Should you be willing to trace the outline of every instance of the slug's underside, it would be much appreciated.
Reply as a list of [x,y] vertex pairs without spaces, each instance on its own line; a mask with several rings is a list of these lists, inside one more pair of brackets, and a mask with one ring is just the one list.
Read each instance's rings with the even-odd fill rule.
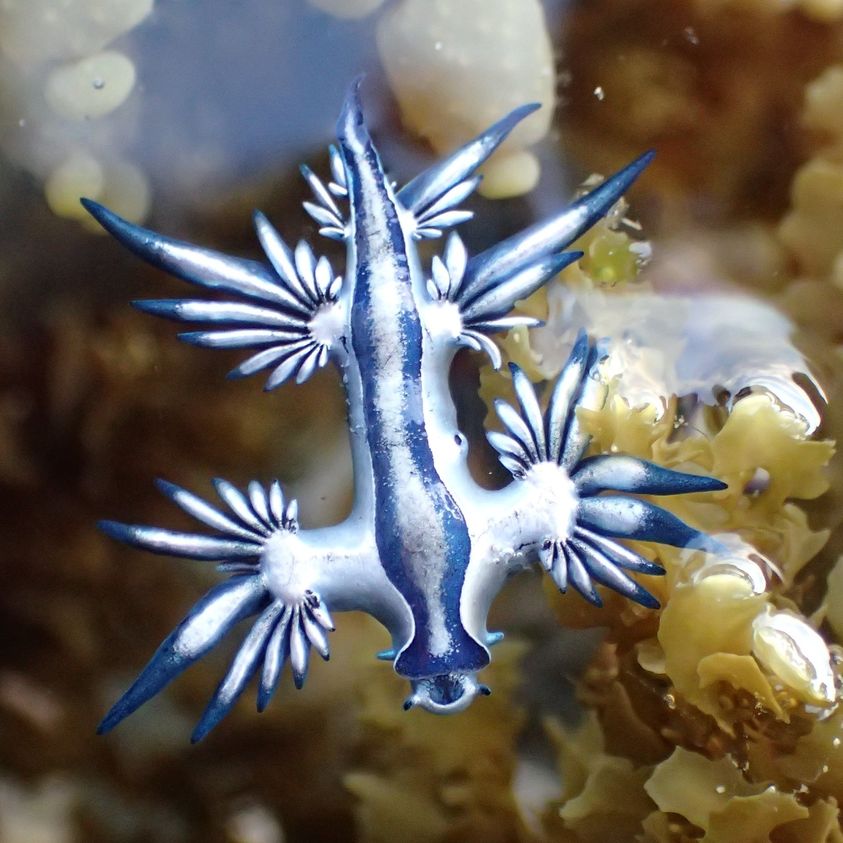
[[651,159],[647,153],[558,214],[472,257],[454,232],[427,272],[421,266],[415,245],[473,216],[459,206],[479,183],[475,171],[534,106],[523,106],[399,190],[387,178],[364,120],[355,83],[341,112],[329,183],[302,168],[315,198],[304,205],[324,236],[346,243],[347,259],[342,275],[303,241],[291,249],[263,215],[254,218],[266,262],[235,258],[168,238],[130,224],[94,202],[83,200],[95,219],[138,256],[219,297],[138,302],[142,310],[194,325],[180,337],[198,346],[245,349],[249,355],[231,373],[238,377],[268,370],[268,390],[293,378],[300,383],[330,360],[340,368],[347,391],[356,501],[348,520],[332,527],[300,530],[295,501],[287,501],[277,481],[240,490],[223,480],[214,481],[219,505],[170,483],[160,482],[162,492],[209,531],[193,533],[104,521],[101,529],[118,540],[156,553],[215,562],[227,577],[204,596],[159,648],[147,666],[99,727],[107,732],[212,648],[242,619],[253,623],[193,735],[198,741],[229,711],[253,676],[258,675],[258,710],[268,705],[288,661],[297,687],[305,682],[311,650],[328,659],[332,611],[366,611],[385,624],[393,644],[381,654],[412,684],[404,707],[419,706],[436,713],[456,712],[490,690],[477,679],[499,634],[487,632],[486,614],[506,576],[538,561],[563,592],[570,586],[600,606],[599,584],[652,608],[658,604],[638,578],[664,571],[623,544],[624,538],[718,551],[712,541],[658,506],[633,496],[716,492],[723,483],[621,455],[587,455],[589,442],[577,409],[600,407],[605,395],[599,369],[606,350],[580,335],[543,408],[523,371],[511,367],[518,408],[495,402],[504,430],[488,436],[514,481],[499,493],[480,489],[471,478],[448,387],[449,362],[460,345],[486,352],[497,367],[501,357],[489,335],[536,320],[509,314],[515,302],[533,293],[580,254],[563,250],[613,206]]

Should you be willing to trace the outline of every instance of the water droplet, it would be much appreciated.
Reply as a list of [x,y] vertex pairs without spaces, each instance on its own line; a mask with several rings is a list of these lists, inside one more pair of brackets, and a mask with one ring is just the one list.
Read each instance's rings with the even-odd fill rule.
[[602,86],[598,86],[593,90],[594,95],[599,101],[603,101],[605,98],[605,92]]
[[695,29],[691,26],[687,26],[683,31],[683,35],[686,41],[690,44],[694,46],[698,46],[700,42],[699,36],[697,35]]
[[437,40],[434,44],[434,50],[437,51],[441,51],[443,48],[443,42],[439,40]]
[[840,747],[841,743],[841,739],[839,737],[835,737],[832,741],[832,747],[836,749]]
[[771,478],[769,472],[762,467],[758,467],[747,483],[744,489],[744,493],[751,496],[758,496],[769,488]]
[[721,784],[715,787],[715,789],[716,793],[721,795],[726,793],[726,786]]
[[105,80],[100,77],[95,77],[92,82],[92,87],[96,90],[101,90],[105,88]]
[[833,678],[827,645],[822,638],[804,619],[784,611],[775,611],[769,608],[753,621],[753,653],[768,670],[784,682],[804,701],[826,706],[833,702]]
[[765,592],[767,583],[763,572],[757,564],[750,560],[737,555],[725,555],[719,558],[715,557],[706,559],[701,568],[694,572],[692,576],[692,583],[698,583],[705,579],[716,577],[729,577],[734,578],[748,586],[751,594],[761,594]]

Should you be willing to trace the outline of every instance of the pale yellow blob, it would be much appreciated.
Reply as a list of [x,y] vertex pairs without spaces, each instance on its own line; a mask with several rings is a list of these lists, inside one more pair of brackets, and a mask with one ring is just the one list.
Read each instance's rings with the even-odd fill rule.
[[[143,220],[148,212],[150,203],[150,189],[148,181],[142,170],[130,162],[122,160],[108,162],[105,168],[105,182],[98,200],[129,221],[136,222]],[[99,224],[95,224],[95,230],[100,229]]]
[[484,196],[495,199],[506,198],[523,194],[533,189],[538,183],[540,176],[540,165],[535,155],[528,151],[521,150],[510,154],[506,154],[496,157],[485,169],[481,189]]
[[102,229],[90,216],[80,204],[80,197],[95,199],[130,221],[141,221],[149,209],[150,195],[148,182],[142,171],[132,164],[121,160],[103,162],[84,152],[75,152],[53,171],[47,179],[45,186],[46,199],[50,207],[57,215],[80,220],[93,231],[101,233]]
[[[129,160],[109,161],[105,168],[105,183],[101,192],[97,199],[113,211],[131,222],[142,222],[148,213],[151,199],[149,181],[143,171]],[[101,233],[103,228],[87,213],[83,221],[91,230]]]
[[832,65],[806,87],[805,92],[805,105],[803,115],[803,122],[810,128],[829,132],[843,139],[843,65]]
[[515,154],[544,137],[552,116],[555,80],[552,47],[541,5],[535,0],[403,0],[387,7],[377,26],[377,43],[387,76],[408,128],[429,140],[439,154],[450,152],[519,105],[534,101],[544,106],[516,128],[501,150],[484,168],[491,195],[512,195],[531,189],[538,179],[538,164],[534,157]]
[[322,11],[339,18],[348,19],[362,18],[372,13],[383,4],[384,0],[309,0],[310,5]]
[[51,108],[58,114],[69,119],[80,120],[102,117],[122,105],[131,92],[136,80],[135,66],[122,52],[106,51],[58,68],[51,73],[46,82],[45,97]]
[[155,0],[0,0],[0,59],[4,114],[17,122],[13,131],[2,133],[0,148],[3,155],[43,183],[48,204],[56,214],[92,223],[78,202],[83,194],[107,202],[113,195],[118,212],[139,221],[149,205],[149,191],[145,177],[134,166],[121,161],[121,151],[135,127],[126,123],[133,115],[124,109],[107,122],[94,123],[96,119],[114,113],[134,91],[136,75],[133,62],[120,52],[105,49],[109,43],[134,28],[151,13]]
[[803,118],[805,125],[821,134],[827,144],[797,171],[791,186],[791,209],[782,221],[779,230],[780,238],[797,259],[803,272],[818,278],[829,279],[838,286],[843,286],[843,156],[843,65],[831,65],[806,88]]
[[96,159],[86,153],[79,152],[72,155],[50,173],[45,184],[46,199],[50,207],[56,215],[83,220],[87,215],[79,201],[80,197],[85,196],[96,198],[101,195],[105,179],[102,166]]
[[151,11],[155,0],[38,0],[3,0],[0,4],[0,50],[17,63],[26,64],[83,56],[102,49],[112,40],[140,23]]
[[843,0],[802,0],[800,5],[802,10],[806,16],[820,22],[827,23],[839,21],[843,15]]
[[798,259],[803,270],[813,275],[823,277],[829,273],[837,256],[843,248],[843,163],[818,156],[799,168],[792,185],[792,209],[782,222],[779,231],[781,239]]

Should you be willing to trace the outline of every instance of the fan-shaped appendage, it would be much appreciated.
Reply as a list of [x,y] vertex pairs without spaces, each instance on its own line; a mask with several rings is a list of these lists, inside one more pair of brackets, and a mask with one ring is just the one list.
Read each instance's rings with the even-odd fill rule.
[[243,377],[268,368],[272,370],[265,388],[273,389],[294,376],[300,384],[325,365],[332,353],[339,351],[345,322],[339,297],[342,278],[335,276],[325,256],[318,258],[303,240],[292,252],[262,213],[255,213],[256,230],[271,266],[254,261],[232,257],[175,240],[131,224],[95,202],[82,200],[86,208],[110,234],[149,262],[189,282],[205,288],[236,296],[234,300],[216,301],[185,299],[137,301],[134,305],[143,311],[178,321],[205,323],[206,329],[179,334],[183,340],[202,347],[260,349],[230,373],[232,377]]
[[[657,607],[657,601],[624,571],[652,574],[664,573],[662,568],[625,547],[615,539],[642,540],[682,547],[691,546],[716,552],[722,549],[714,541],[667,511],[645,500],[605,492],[669,495],[723,490],[727,486],[715,478],[674,471],[635,457],[611,454],[583,457],[590,441],[577,413],[579,407],[599,408],[603,399],[598,366],[605,355],[599,344],[591,345],[583,331],[577,339],[568,360],[554,386],[546,411],[542,413],[534,388],[520,368],[510,365],[519,411],[500,399],[494,405],[506,432],[489,432],[488,437],[500,460],[517,481],[529,479],[539,487],[546,486],[546,498],[558,493],[571,495],[566,510],[573,512],[572,525],[560,524],[558,533],[535,537],[538,559],[563,592],[571,584],[588,600],[600,606],[601,600],[592,581],[600,583],[646,606]],[[534,468],[544,465],[555,465],[559,470],[536,474]]]
[[276,688],[284,665],[289,659],[296,687],[301,687],[306,677],[311,646],[327,660],[330,654],[326,633],[334,629],[333,621],[321,598],[314,590],[304,590],[299,600],[281,600],[269,590],[259,564],[267,542],[280,532],[296,533],[298,528],[296,500],[286,501],[279,483],[275,480],[267,489],[252,481],[244,493],[225,480],[215,480],[216,490],[225,507],[219,507],[172,483],[159,481],[159,489],[185,512],[218,533],[214,535],[178,532],[154,527],[127,525],[111,521],[100,522],[101,529],[108,535],[127,544],[159,554],[218,562],[219,569],[231,573],[231,578],[213,588],[193,608],[175,630],[163,642],[136,681],[111,709],[98,729],[106,733],[162,689],[179,674],[211,650],[240,620],[259,615],[239,648],[224,679],[218,687],[194,733],[193,740],[199,740],[228,713],[259,666],[263,665],[257,709],[264,710]]
[[320,225],[319,234],[334,240],[343,240],[347,237],[346,218],[335,198],[346,199],[348,194],[347,184],[344,165],[340,154],[333,144],[330,148],[330,164],[333,180],[325,184],[307,165],[302,165],[300,169],[312,192],[315,202],[305,201],[302,206],[315,222]]

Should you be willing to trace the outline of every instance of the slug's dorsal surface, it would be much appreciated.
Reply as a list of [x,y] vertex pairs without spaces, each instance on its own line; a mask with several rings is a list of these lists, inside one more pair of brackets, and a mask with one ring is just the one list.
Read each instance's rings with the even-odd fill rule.
[[327,659],[333,611],[366,611],[386,626],[393,644],[381,654],[412,686],[404,705],[439,713],[458,711],[489,690],[477,679],[501,633],[488,633],[485,616],[507,576],[539,560],[563,592],[570,585],[599,605],[598,582],[650,607],[657,602],[629,572],[656,574],[663,570],[617,541],[626,538],[718,550],[709,539],[660,508],[629,494],[679,494],[724,488],[718,480],[675,472],[627,456],[586,456],[588,437],[581,428],[577,407],[600,407],[604,390],[599,371],[603,348],[580,335],[543,411],[525,374],[512,368],[518,407],[495,403],[506,432],[488,435],[514,482],[498,492],[481,489],[471,477],[448,386],[449,364],[460,345],[485,351],[497,367],[501,356],[489,335],[535,319],[510,315],[510,309],[580,255],[563,250],[614,205],[652,157],[643,156],[558,214],[471,258],[453,231],[428,271],[422,268],[415,244],[472,217],[459,206],[479,183],[475,171],[534,106],[523,106],[402,188],[393,188],[365,122],[355,82],[341,111],[327,185],[305,166],[302,171],[315,197],[304,205],[325,236],[346,243],[346,263],[341,274],[302,241],[291,249],[265,216],[256,213],[255,225],[267,262],[230,257],[139,228],[90,200],[84,205],[110,233],[144,259],[221,298],[137,302],[147,312],[195,325],[180,338],[200,346],[247,349],[249,355],[231,374],[240,377],[268,369],[267,388],[305,379],[330,360],[342,371],[347,396],[356,498],[348,519],[334,526],[301,530],[295,502],[287,500],[277,481],[240,488],[216,479],[217,505],[171,483],[160,482],[161,492],[212,532],[183,532],[107,521],[100,525],[109,536],[155,553],[215,561],[226,578],[198,601],[100,725],[107,732],[213,647],[244,617],[255,620],[193,734],[198,741],[228,712],[254,674],[258,674],[258,709],[267,706],[288,661],[297,687],[305,681],[311,650]]
[[354,281],[349,329],[353,357],[359,372],[361,409],[373,480],[373,529],[380,562],[388,578],[412,609],[413,634],[401,647],[395,663],[397,672],[411,679],[475,671],[488,664],[488,652],[464,630],[460,616],[460,597],[472,545],[465,516],[438,472],[426,425],[421,359],[426,352],[422,324],[413,289],[417,262],[409,260],[414,240],[390,187],[364,121],[355,89],[345,104],[338,126],[338,136],[345,165],[350,207],[349,260]]

